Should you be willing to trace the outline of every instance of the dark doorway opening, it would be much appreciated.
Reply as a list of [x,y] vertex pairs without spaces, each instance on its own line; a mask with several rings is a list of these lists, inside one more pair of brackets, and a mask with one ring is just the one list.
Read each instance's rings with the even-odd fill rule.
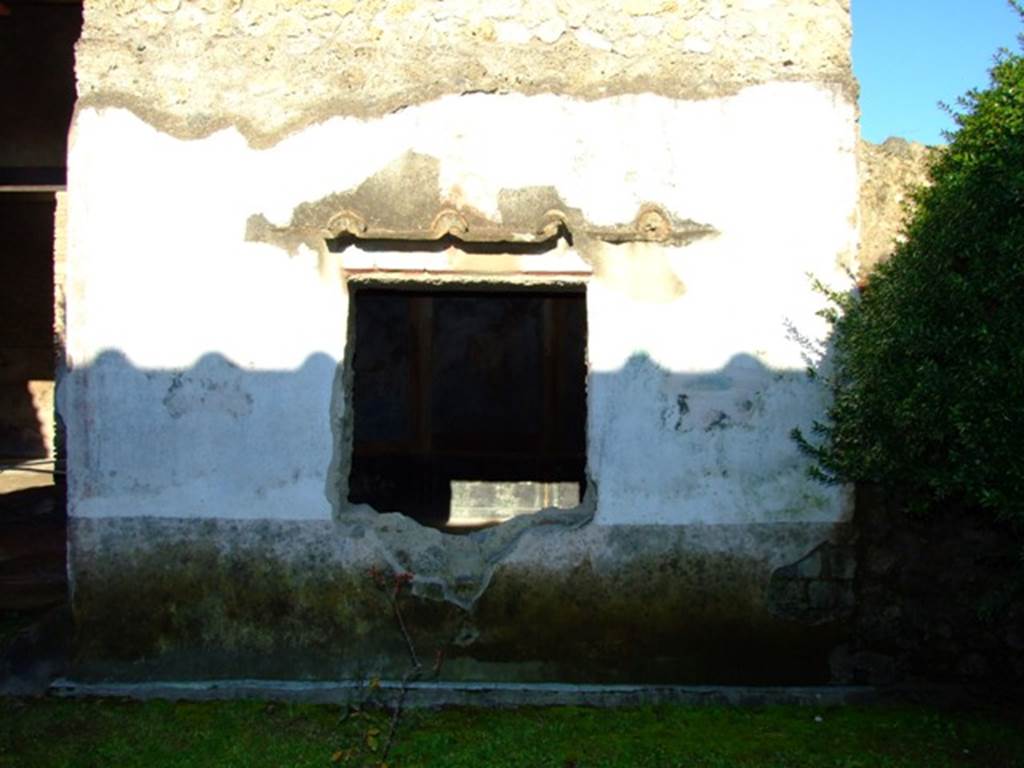
[[55,341],[54,333],[63,334],[59,314],[55,328],[54,300],[63,264],[58,264],[55,282],[55,195],[64,188],[68,130],[75,103],[74,47],[82,28],[82,2],[75,0],[9,0],[0,3],[0,102],[6,109],[0,127],[0,368],[0,493],[40,482],[61,445],[55,445],[53,403],[57,358],[62,357],[61,338]]
[[459,289],[399,290],[365,287],[355,289],[350,320],[354,325],[352,402],[354,425],[349,500],[369,504],[380,512],[400,511],[427,525],[454,530],[472,530],[548,506],[571,507],[580,502],[585,487],[586,355],[586,311],[584,289],[465,290]]

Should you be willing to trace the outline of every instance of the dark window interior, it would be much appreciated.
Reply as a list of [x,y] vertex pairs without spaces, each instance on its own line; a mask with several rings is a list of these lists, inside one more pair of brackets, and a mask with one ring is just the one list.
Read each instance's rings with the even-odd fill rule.
[[53,381],[55,364],[54,329],[54,273],[53,254],[54,198],[52,193],[7,193],[0,194],[0,297],[0,459],[17,458],[39,458],[47,456],[47,425],[40,423],[29,390],[29,381]]
[[79,36],[82,22],[81,2],[6,0],[0,6],[0,112],[0,186],[61,186],[64,182],[68,128],[75,100],[74,45]]
[[458,503],[478,504],[499,521],[502,504],[539,507],[582,498],[585,470],[585,333],[585,297],[582,289],[537,291],[397,290],[357,288],[352,306],[355,325],[353,363],[354,434],[349,496],[352,502],[369,504],[379,511],[399,511],[435,527],[481,527],[488,520],[475,518],[466,525],[456,520]]

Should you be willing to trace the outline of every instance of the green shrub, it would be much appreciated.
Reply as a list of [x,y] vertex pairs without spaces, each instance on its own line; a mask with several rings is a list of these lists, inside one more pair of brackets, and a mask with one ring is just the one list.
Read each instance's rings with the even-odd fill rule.
[[[917,191],[905,241],[868,278],[863,289],[851,295],[827,292],[834,306],[826,312],[834,328],[835,398],[826,422],[815,426],[816,438],[794,432],[795,439],[816,459],[816,476],[827,481],[875,483],[898,493],[918,510],[949,503],[990,510],[1008,519],[1024,524],[1024,56],[1004,51],[997,56],[988,89],[971,91],[959,101],[949,147],[937,155],[930,172],[931,185]],[[1015,0],[1014,7],[1024,20],[1024,7]]]

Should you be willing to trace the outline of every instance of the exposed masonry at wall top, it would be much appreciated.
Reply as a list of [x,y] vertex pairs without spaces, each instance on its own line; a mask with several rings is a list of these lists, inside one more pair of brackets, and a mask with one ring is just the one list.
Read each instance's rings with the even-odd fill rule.
[[862,141],[859,146],[860,207],[860,223],[861,239],[859,257],[862,278],[873,267],[891,254],[902,236],[913,192],[917,188],[927,183],[929,166],[939,149],[897,138],[890,138],[881,144]]
[[777,80],[811,81],[829,84],[853,101],[857,89],[850,70],[850,0],[401,0],[86,0],[84,32],[77,50],[78,88],[82,106],[129,106],[156,126],[181,136],[201,136],[226,125],[237,125],[257,144],[270,144],[284,133],[333,115],[375,116],[447,94],[473,92],[559,93],[589,100],[624,93],[653,93],[676,98],[710,98],[734,93],[745,86]]

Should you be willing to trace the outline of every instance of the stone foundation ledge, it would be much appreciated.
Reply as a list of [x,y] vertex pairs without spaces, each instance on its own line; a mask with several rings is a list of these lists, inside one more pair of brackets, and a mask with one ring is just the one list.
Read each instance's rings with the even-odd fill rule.
[[[582,685],[558,683],[469,683],[420,682],[408,684],[404,707],[425,708],[464,706],[491,708],[530,706],[571,706],[626,707],[668,704],[752,707],[772,705],[787,705],[824,707],[876,703],[883,699],[882,689],[864,686],[812,686],[792,687],[612,685]],[[186,682],[154,681],[139,683],[83,683],[61,678],[50,685],[50,694],[67,698],[112,697],[139,700],[155,699],[205,701],[252,699],[326,704],[392,706],[402,686],[400,681],[381,681],[372,691],[364,680],[317,682],[236,679]]]

